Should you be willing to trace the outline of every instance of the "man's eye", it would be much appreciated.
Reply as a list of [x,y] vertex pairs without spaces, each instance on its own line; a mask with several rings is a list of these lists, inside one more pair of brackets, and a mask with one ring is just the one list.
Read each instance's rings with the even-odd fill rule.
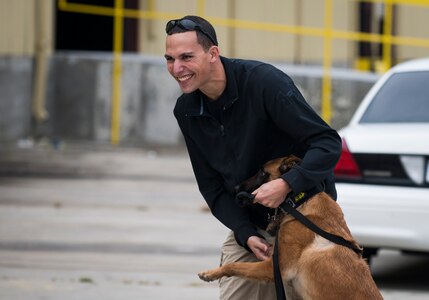
[[188,61],[192,59],[192,56],[188,55],[184,55],[182,58],[183,60]]

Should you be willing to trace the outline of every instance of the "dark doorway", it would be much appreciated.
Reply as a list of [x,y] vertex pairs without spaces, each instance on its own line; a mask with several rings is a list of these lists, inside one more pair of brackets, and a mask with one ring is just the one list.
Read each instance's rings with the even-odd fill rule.
[[[58,50],[100,51],[113,51],[113,31],[114,21],[113,17],[93,14],[79,13],[70,12],[59,9],[58,4],[56,4],[56,18],[55,49]],[[137,52],[138,21],[134,19],[124,19],[124,32],[123,51]],[[66,0],[70,3],[84,4],[97,6],[110,7],[114,7],[114,0]],[[125,8],[129,8],[138,9],[138,0],[126,0],[124,3]]]

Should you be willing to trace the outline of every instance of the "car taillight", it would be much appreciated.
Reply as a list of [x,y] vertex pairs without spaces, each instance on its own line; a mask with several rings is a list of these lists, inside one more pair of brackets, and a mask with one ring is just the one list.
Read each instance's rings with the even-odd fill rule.
[[345,139],[343,137],[342,142],[342,150],[340,158],[334,170],[334,173],[337,179],[359,179],[362,177],[361,172],[352,154],[349,150],[346,143]]

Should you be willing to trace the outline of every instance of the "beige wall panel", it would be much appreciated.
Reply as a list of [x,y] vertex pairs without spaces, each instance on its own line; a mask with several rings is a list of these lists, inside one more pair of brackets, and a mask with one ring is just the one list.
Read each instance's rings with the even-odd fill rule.
[[[358,6],[355,1],[335,0],[333,2],[333,28],[336,30],[354,32],[358,30]],[[336,39],[333,43],[333,58],[334,64],[343,65],[349,65],[349,67],[352,67],[355,56],[357,52],[358,43],[353,41],[349,41],[340,39]]]
[[302,25],[308,27],[322,27],[324,24],[324,8],[325,10],[324,2],[326,1],[320,0],[302,0],[301,3],[303,15],[302,20]]
[[[228,27],[220,24],[217,20],[235,18],[239,20],[277,24],[294,25],[299,25],[318,28],[324,25],[324,0],[272,0],[268,2],[259,0],[223,0],[219,1],[213,0],[202,1],[205,7],[198,7],[198,0],[181,0],[172,2],[168,0],[147,1],[141,1],[141,9],[153,9],[163,13],[169,13],[173,16],[182,16],[188,14],[197,14],[198,8],[203,9],[203,14],[212,21],[217,31],[222,54],[226,56],[260,59],[275,61],[283,61],[301,63],[320,63],[323,58],[323,43],[321,37],[307,36],[295,36],[286,32],[272,32],[263,30]],[[165,46],[165,20],[142,20],[140,27],[140,50],[146,53],[156,55],[163,54]],[[334,28],[341,30],[355,30],[356,18],[356,4],[352,1],[334,0],[333,23]],[[354,43],[336,41],[333,54],[334,60],[344,65],[346,60],[352,60],[356,49]]]
[[238,30],[235,43],[236,52],[236,56],[242,58],[251,58],[260,60],[281,61],[289,61],[293,60],[294,40],[292,35],[284,33],[274,33],[268,32],[247,30],[243,29],[244,30]]
[[[294,38],[290,33],[282,32],[275,32],[263,30],[253,29],[235,28],[234,55],[238,57],[277,61],[289,61],[292,59],[294,50]],[[294,25],[295,21],[294,14],[294,0],[285,1],[277,0],[268,2],[257,0],[238,0],[236,6],[235,13],[235,17],[240,20],[273,24],[277,24]]]
[[294,25],[294,0],[271,0],[267,1],[255,0],[236,0],[236,17],[239,19],[248,20],[258,22],[276,23]]
[[34,52],[34,26],[35,22],[34,18],[35,14],[35,10],[34,1],[22,0],[0,0],[0,54],[5,55],[32,55]]
[[[139,51],[149,54],[158,55],[163,55],[165,50],[165,29],[166,19],[142,19],[140,23],[139,30],[140,37],[139,40]],[[172,18],[180,17],[189,14],[197,14],[197,1],[193,0],[177,0],[173,1],[169,0],[140,0],[140,9],[147,10],[153,10],[164,13]]]
[[234,45],[235,33],[233,29],[229,27],[219,24],[218,19],[226,19],[231,18],[230,14],[234,12],[235,8],[235,1],[227,0],[209,0],[205,1],[204,14],[205,18],[211,21],[216,30],[218,42],[221,50],[221,55],[226,56],[231,56],[234,52]]
[[[332,19],[332,27],[334,30],[349,31],[356,31],[356,25],[357,12],[355,4],[353,1],[335,0],[333,2]],[[307,36],[297,37],[300,42],[299,48],[301,49],[299,61],[306,64],[321,64],[323,59],[323,39],[319,37]],[[324,1],[307,0],[302,2],[303,16],[303,26],[317,28],[323,28],[325,24],[324,22],[325,6]],[[332,41],[332,58],[334,63],[340,65],[346,64],[348,60],[353,60],[356,46],[354,42],[348,42],[344,40],[336,39]]]
[[418,58],[429,57],[429,48],[423,47],[400,46],[397,46],[396,49],[398,62],[403,62],[401,61],[409,60],[414,58]]
[[[396,34],[399,35],[408,37],[423,38],[429,40],[429,7],[407,6],[402,6],[397,8],[396,17],[397,15]],[[400,46],[396,47],[399,62],[400,61],[407,60],[411,58],[420,57],[429,57],[429,47],[422,47]]]

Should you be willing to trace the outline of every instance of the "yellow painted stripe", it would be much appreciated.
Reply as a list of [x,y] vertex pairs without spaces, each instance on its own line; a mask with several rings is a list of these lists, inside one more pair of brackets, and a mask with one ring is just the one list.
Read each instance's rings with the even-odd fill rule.
[[112,103],[111,136],[111,143],[115,145],[119,143],[120,139],[120,127],[121,105],[121,88],[122,66],[121,55],[122,51],[123,35],[123,15],[122,17],[123,0],[115,0],[114,32],[113,50],[113,54],[112,91]]
[[205,14],[205,0],[197,0],[197,15],[202,16],[206,15]]
[[384,72],[388,70],[391,66],[391,56],[392,48],[391,50],[392,42],[391,38],[392,28],[393,8],[392,4],[393,0],[385,0],[384,11],[385,9],[384,16],[385,14],[383,30],[384,34],[383,45],[383,69],[380,71]]
[[324,34],[323,55],[323,67],[322,90],[321,111],[321,115],[324,120],[329,124],[331,121],[331,96],[332,92],[331,85],[331,77],[332,55],[332,0],[325,0],[324,25],[325,29],[324,30],[325,36]]

